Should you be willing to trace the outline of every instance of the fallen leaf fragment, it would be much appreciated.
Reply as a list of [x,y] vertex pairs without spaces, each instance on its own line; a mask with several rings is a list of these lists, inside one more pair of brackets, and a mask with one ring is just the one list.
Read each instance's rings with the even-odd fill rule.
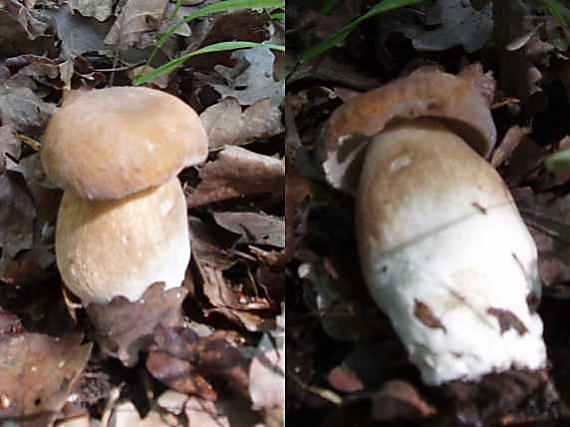
[[95,17],[99,21],[104,21],[111,16],[114,2],[113,0],[71,0],[70,4],[73,9],[79,11],[80,14],[86,17]]
[[86,365],[91,352],[92,344],[81,344],[83,339],[82,334],[74,334],[61,337],[54,337],[32,333],[24,333],[19,335],[0,337],[0,421],[20,420],[22,426],[41,425],[49,425],[66,401],[71,390]]
[[0,127],[0,175],[4,174],[5,171],[10,168],[13,163],[12,159],[18,160],[20,156],[21,149],[20,148],[20,142],[16,138],[15,134],[12,129],[10,125],[4,125]]
[[259,409],[284,408],[285,398],[285,343],[282,336],[273,341],[266,333],[258,345],[256,353],[251,362],[249,369],[249,392],[254,408]]
[[250,142],[271,137],[284,131],[281,119],[281,112],[278,106],[273,105],[270,99],[259,100],[243,111],[239,101],[232,97],[227,97],[218,103],[211,106],[201,113],[200,117],[208,135],[210,149],[218,149],[228,145],[243,145]]
[[162,327],[155,330],[155,345],[147,366],[152,374],[176,390],[182,392],[201,396],[204,399],[215,400],[218,394],[210,387],[210,381],[216,381],[243,397],[249,397],[248,389],[249,381],[247,360],[240,349],[242,339],[237,333],[229,331],[219,330],[208,336],[200,337],[187,328],[166,328]]
[[10,124],[15,131],[26,134],[36,132],[44,128],[50,116],[55,112],[56,108],[54,104],[50,104],[45,102],[34,92],[30,88],[18,85],[13,82],[7,80],[0,83],[0,118],[3,124]]
[[230,96],[236,98],[241,105],[252,105],[261,100],[266,99],[270,99],[274,106],[281,105],[285,94],[285,84],[283,80],[279,81],[275,81],[273,69],[275,61],[275,55],[272,50],[266,47],[257,47],[253,48],[235,51],[231,57],[236,60],[237,64],[234,68],[230,68],[219,65],[214,67],[218,72],[226,78],[228,84],[224,85],[214,84],[213,86],[216,91],[221,94],[223,98]]
[[245,196],[261,194],[273,194],[277,196],[284,192],[285,176],[285,163],[280,159],[255,153],[246,149],[235,146],[229,146],[220,152],[216,160],[205,165],[200,172],[200,177],[202,181],[188,197],[188,204],[190,208],[202,205]]
[[208,427],[249,427],[256,426],[258,421],[258,417],[251,409],[248,402],[236,399],[219,402],[212,402],[197,398],[191,397],[186,404],[185,411],[191,426]]
[[388,381],[372,398],[372,419],[377,422],[382,422],[398,420],[409,420],[428,417],[434,415],[436,412],[435,408],[425,401],[411,384],[401,381]]
[[27,190],[26,185],[20,173],[8,172],[0,177],[0,248],[3,248],[12,257],[22,250],[31,248],[33,240],[33,228],[36,215],[35,208]]
[[438,0],[426,14],[426,24],[431,26],[438,25],[435,29],[423,32],[413,37],[413,44],[416,49],[422,51],[442,51],[458,45],[463,46],[466,51],[471,53],[480,49],[485,45],[492,34],[493,25],[492,6],[488,4],[480,10],[475,10],[470,3],[462,0]]
[[265,214],[249,212],[214,212],[213,215],[217,223],[221,226],[237,234],[242,234],[241,242],[246,243],[260,244],[273,246],[281,248],[285,248],[285,224],[284,219]]
[[124,7],[105,38],[105,43],[109,45],[133,46],[141,41],[141,37],[147,32],[159,29],[168,0],[128,0]]
[[194,395],[206,400],[216,400],[218,396],[211,384],[198,372],[188,360],[184,360],[171,355],[167,352],[162,350],[155,350],[150,353],[146,362],[146,366],[151,375],[175,391],[189,395]]
[[502,165],[516,149],[526,135],[528,135],[532,130],[528,127],[521,127],[516,125],[509,128],[509,129],[492,155],[491,164],[496,168]]
[[132,302],[123,297],[115,297],[109,304],[91,304],[85,308],[95,328],[96,338],[102,350],[106,355],[117,358],[126,366],[133,366],[138,360],[138,352],[147,350],[152,343],[152,337],[156,326],[169,327],[181,326],[184,321],[180,307],[187,293],[185,288],[179,287],[164,291],[164,283],[155,283],[148,288],[139,300]]

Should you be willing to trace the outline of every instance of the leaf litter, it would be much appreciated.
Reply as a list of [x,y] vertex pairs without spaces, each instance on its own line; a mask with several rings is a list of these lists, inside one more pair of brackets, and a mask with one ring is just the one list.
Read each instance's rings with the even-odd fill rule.
[[[282,405],[254,405],[250,385],[267,372],[250,373],[262,339],[273,335],[284,299],[285,274],[281,268],[284,245],[283,201],[285,172],[281,107],[285,84],[277,63],[283,55],[259,48],[195,57],[184,67],[151,83],[181,98],[200,112],[210,135],[210,155],[206,165],[186,170],[180,175],[188,199],[193,256],[182,288],[164,291],[160,283],[149,287],[142,299],[133,304],[119,297],[103,308],[92,304],[85,308],[64,286],[55,266],[54,229],[61,192],[45,178],[37,152],[48,120],[60,104],[68,89],[88,90],[113,85],[130,85],[142,69],[160,35],[185,15],[216,1],[185,1],[173,18],[174,2],[160,1],[73,0],[64,6],[56,2],[9,2],[0,11],[0,343],[18,351],[0,351],[1,374],[0,416],[27,420],[20,425],[85,425],[101,420],[111,426],[139,425],[264,426],[283,425]],[[285,30],[260,11],[244,10],[208,16],[182,25],[148,65],[153,69],[189,51],[222,40],[272,41]],[[284,383],[284,372],[271,379],[273,389]]]

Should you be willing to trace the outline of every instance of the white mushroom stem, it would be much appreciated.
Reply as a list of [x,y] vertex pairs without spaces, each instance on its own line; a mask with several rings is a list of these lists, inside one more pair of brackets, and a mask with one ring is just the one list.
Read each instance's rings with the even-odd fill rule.
[[360,181],[357,200],[356,225],[363,274],[373,297],[389,318],[426,383],[436,385],[452,380],[476,380],[485,374],[504,371],[510,368],[536,370],[545,366],[546,356],[541,320],[534,310],[540,295],[536,247],[516,208],[511,195],[497,172],[459,137],[432,118],[396,122],[375,138],[369,147]]
[[187,219],[187,208],[183,191],[177,177],[160,186],[113,201],[90,201],[78,197],[69,191],[65,192],[58,215],[56,234],[56,251],[58,268],[67,287],[80,298],[84,304],[109,302],[113,297],[122,296],[132,301],[138,300],[153,282],[165,282],[165,289],[181,286],[190,257],[190,244]]

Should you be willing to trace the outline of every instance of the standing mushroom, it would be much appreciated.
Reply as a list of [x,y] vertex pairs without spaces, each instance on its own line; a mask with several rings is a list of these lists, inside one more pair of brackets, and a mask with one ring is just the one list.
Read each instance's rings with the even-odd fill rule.
[[[488,154],[494,144],[495,130],[487,103],[475,88],[463,79],[441,72],[418,71],[410,76],[355,98],[333,114],[324,131],[325,171],[330,183],[337,187],[356,192],[356,233],[362,271],[371,295],[388,317],[407,350],[410,360],[418,367],[426,384],[434,385],[453,380],[477,380],[487,374],[512,369],[538,370],[546,365],[545,345],[542,339],[542,322],[535,309],[540,296],[536,246],[520,216],[508,189],[496,171],[478,154]],[[344,160],[351,157],[350,141],[358,140],[358,135],[373,137],[366,151],[357,189],[350,187],[349,171],[354,165]]]
[[108,302],[118,295],[136,301],[153,282],[165,282],[165,289],[181,286],[190,256],[190,245],[185,197],[177,175],[183,168],[204,161],[207,155],[207,136],[196,113],[178,98],[157,90],[135,87],[115,87],[106,89],[74,94],[51,119],[45,134],[41,154],[42,163],[48,177],[65,191],[58,215],[56,231],[56,254],[58,267],[66,286],[86,304]]

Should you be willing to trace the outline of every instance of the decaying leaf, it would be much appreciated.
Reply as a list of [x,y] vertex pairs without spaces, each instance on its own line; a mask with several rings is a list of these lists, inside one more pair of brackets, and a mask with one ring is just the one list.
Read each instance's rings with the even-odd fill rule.
[[492,33],[493,26],[492,5],[488,4],[480,10],[474,9],[469,0],[438,0],[428,12],[426,19],[427,25],[440,25],[435,29],[421,33],[413,38],[413,46],[419,50],[445,50],[460,45],[464,47],[467,52],[474,52],[485,46]]
[[415,388],[411,384],[401,381],[390,381],[385,383],[381,390],[374,395],[372,399],[372,418],[377,422],[381,422],[397,420],[408,420],[428,417],[435,414],[435,408],[425,401]]
[[259,100],[243,111],[239,101],[232,97],[228,97],[217,103],[207,108],[200,116],[208,135],[209,149],[218,149],[228,145],[243,145],[256,140],[268,138],[280,133],[284,130],[281,120],[281,113],[279,107],[272,104],[270,99]]
[[109,304],[90,304],[86,309],[89,316],[95,328],[96,338],[101,348],[105,354],[119,359],[126,366],[133,366],[138,360],[138,352],[147,350],[151,343],[154,331],[157,326],[170,327],[175,327],[183,324],[183,318],[180,307],[187,293],[185,288],[179,287],[164,291],[164,283],[155,283],[150,286],[139,300],[132,302],[123,297],[115,297]]
[[21,175],[13,172],[8,172],[0,176],[0,245],[9,255],[14,256],[22,250],[31,248],[33,240],[33,228],[36,215],[36,211]]
[[142,416],[132,402],[122,402],[114,408],[111,416],[108,422],[108,427],[161,427],[171,427],[179,425],[176,421],[175,417],[152,410]]
[[190,329],[161,327],[155,331],[155,345],[147,363],[150,372],[157,378],[178,391],[191,394],[198,395],[205,399],[213,400],[217,398],[217,393],[210,387],[209,380],[216,380],[242,397],[249,397],[248,389],[249,381],[247,360],[239,348],[243,341],[239,335],[234,332],[219,330],[210,335],[201,337]]
[[57,34],[62,43],[62,53],[65,58],[72,58],[87,52],[96,52],[103,51],[105,47],[104,39],[110,27],[110,24],[98,22],[95,20],[85,17],[80,14],[73,14],[72,9],[68,6],[63,6],[58,9],[55,19]]
[[7,420],[19,421],[21,426],[47,426],[65,403],[72,388],[86,364],[91,352],[92,344],[81,344],[83,338],[81,334],[75,334],[62,337],[54,337],[32,333],[24,333],[20,335],[0,337],[0,424],[7,425]]
[[239,242],[268,245],[283,248],[285,247],[285,224],[283,219],[266,214],[249,212],[215,212],[213,215],[217,224],[237,234],[243,235]]
[[188,206],[193,207],[211,203],[250,195],[263,194],[270,194],[279,195],[283,193],[285,181],[285,165],[282,160],[272,157],[263,155],[235,146],[229,146],[220,152],[216,160],[205,165],[200,172],[200,177],[202,181],[188,197]]
[[105,43],[110,45],[133,46],[141,41],[141,37],[147,32],[159,29],[168,0],[128,0],[114,24],[105,38]]
[[14,130],[21,133],[30,133],[44,128],[50,116],[54,113],[56,109],[55,105],[44,102],[39,96],[28,87],[18,86],[16,82],[6,80],[0,83],[0,118],[3,124],[10,124]]
[[273,340],[266,333],[258,345],[257,351],[251,362],[249,369],[249,393],[253,404],[256,409],[281,408],[284,406],[285,398],[285,343],[282,335]]
[[218,395],[212,386],[196,369],[190,361],[178,358],[163,350],[153,350],[150,353],[146,362],[146,366],[151,375],[174,390],[185,394],[197,396],[206,400],[216,400]]
[[71,0],[70,5],[72,9],[79,11],[83,16],[88,17],[93,17],[100,21],[104,21],[111,16],[114,2],[113,0]]
[[230,96],[238,99],[241,105],[252,105],[258,101],[265,99],[270,99],[274,106],[281,105],[284,98],[284,81],[275,81],[273,74],[273,68],[275,60],[275,56],[271,49],[264,47],[250,48],[252,49],[238,50],[232,54],[232,58],[236,59],[238,64],[232,69],[222,66],[215,67],[217,71],[225,77],[227,81],[227,85],[213,84],[214,89],[221,94],[223,98]]

